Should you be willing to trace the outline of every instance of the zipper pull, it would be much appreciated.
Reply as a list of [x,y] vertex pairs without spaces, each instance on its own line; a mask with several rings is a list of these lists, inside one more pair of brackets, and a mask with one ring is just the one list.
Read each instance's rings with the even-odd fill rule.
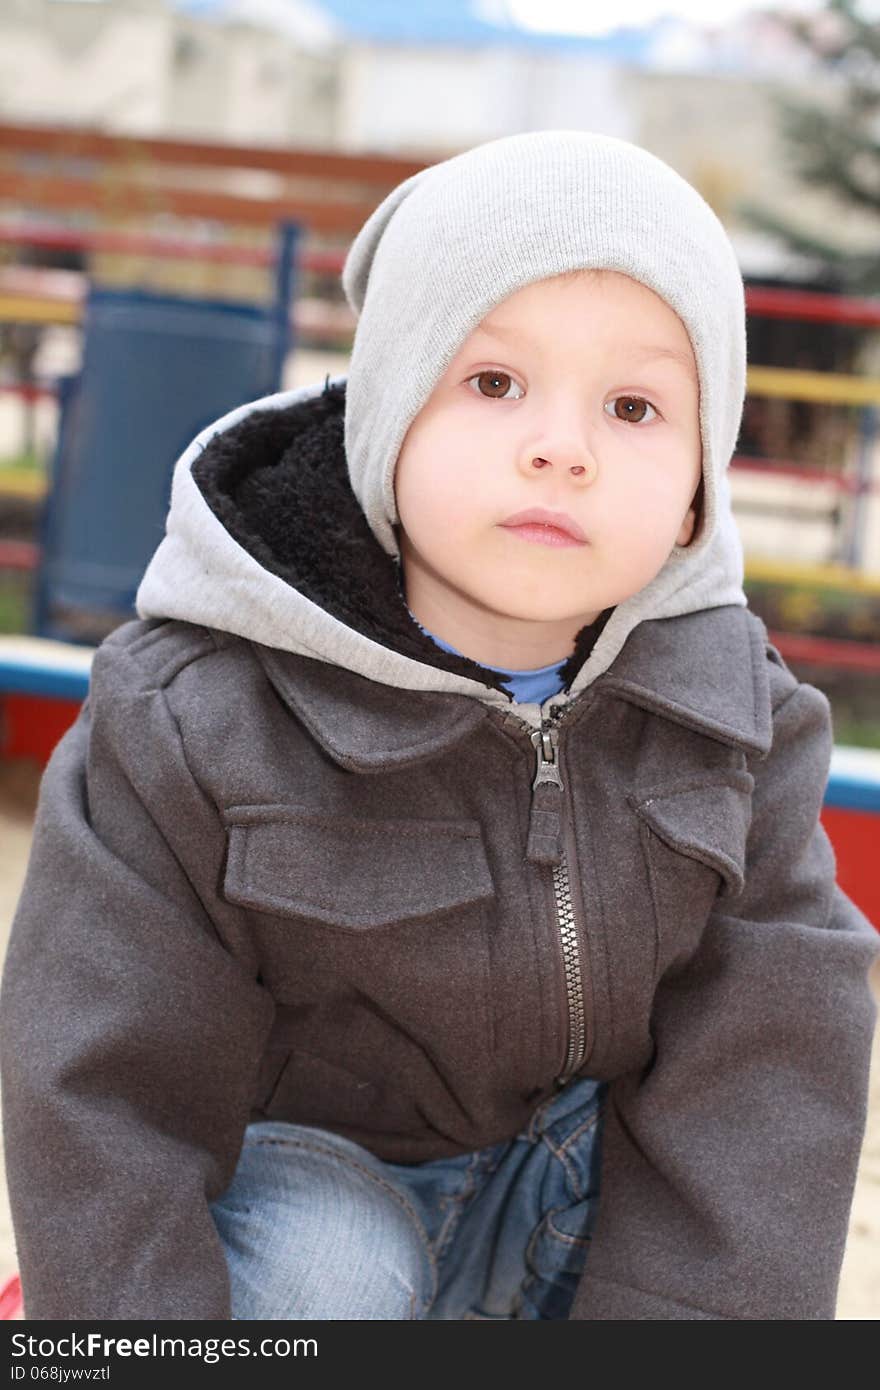
[[561,864],[563,855],[562,796],[563,785],[557,761],[558,733],[553,723],[544,718],[540,729],[529,735],[536,751],[537,763],[532,789],[526,857],[531,862],[550,865]]
[[562,789],[563,785],[556,760],[557,756],[558,734],[556,728],[545,718],[540,729],[533,732],[530,736],[537,753],[537,769],[532,785],[533,792],[542,783],[553,783]]

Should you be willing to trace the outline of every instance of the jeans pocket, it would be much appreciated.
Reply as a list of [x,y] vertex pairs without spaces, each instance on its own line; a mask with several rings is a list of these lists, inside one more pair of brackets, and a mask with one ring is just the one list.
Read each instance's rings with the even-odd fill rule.
[[586,1262],[598,1205],[597,1196],[589,1196],[569,1206],[548,1211],[537,1225],[528,1244],[525,1259],[527,1273],[521,1288],[517,1316],[522,1319],[567,1319]]
[[542,1137],[549,1154],[542,1191],[542,1215],[531,1235],[525,1253],[526,1274],[520,1290],[517,1317],[528,1319],[567,1319],[585,1265],[598,1212],[605,1089],[598,1086],[587,1107],[552,1125]]

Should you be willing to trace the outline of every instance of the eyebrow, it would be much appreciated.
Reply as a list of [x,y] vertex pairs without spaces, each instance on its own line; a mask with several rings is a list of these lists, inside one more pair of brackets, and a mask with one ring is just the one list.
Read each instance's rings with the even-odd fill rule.
[[[660,345],[645,345],[635,350],[635,355],[639,361],[668,360],[678,365],[685,370],[692,380],[696,380],[694,359],[682,350],[672,347]],[[478,327],[479,332],[517,345],[521,340],[521,334],[511,326],[487,323]]]
[[670,360],[683,368],[695,380],[695,364],[692,356],[679,349],[660,345],[642,347],[637,353],[638,358],[643,361],[656,360]]
[[483,334],[514,342],[518,340],[521,335],[511,327],[506,327],[501,324],[486,324],[478,325],[477,331]]

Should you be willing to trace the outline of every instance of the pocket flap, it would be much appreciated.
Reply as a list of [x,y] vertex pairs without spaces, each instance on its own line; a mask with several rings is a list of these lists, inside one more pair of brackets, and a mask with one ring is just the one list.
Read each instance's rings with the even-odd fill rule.
[[233,806],[222,813],[230,838],[223,892],[229,901],[263,910],[306,917],[350,930],[384,926],[402,920],[426,918],[494,896],[494,889],[484,847],[480,823],[475,820],[375,820],[328,815],[298,804]]
[[655,792],[645,797],[629,796],[629,800],[635,811],[670,848],[714,868],[725,880],[720,896],[729,897],[738,895],[744,887],[746,846],[752,813],[751,794],[755,781],[749,772],[732,771],[724,782],[688,784]]

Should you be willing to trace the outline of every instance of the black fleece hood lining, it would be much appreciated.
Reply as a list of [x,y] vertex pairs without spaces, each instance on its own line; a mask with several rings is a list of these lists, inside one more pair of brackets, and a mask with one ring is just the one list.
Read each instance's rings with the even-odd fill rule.
[[[399,563],[384,551],[370,528],[350,482],[344,446],[345,382],[331,385],[327,377],[323,392],[279,409],[256,410],[210,439],[190,471],[212,511],[230,534],[263,568],[291,585],[334,618],[373,641],[411,659],[457,674],[510,694],[503,677],[467,657],[445,651],[421,630],[406,606]],[[569,688],[614,609],[610,607],[578,632],[572,653],[559,673],[565,689]]]

